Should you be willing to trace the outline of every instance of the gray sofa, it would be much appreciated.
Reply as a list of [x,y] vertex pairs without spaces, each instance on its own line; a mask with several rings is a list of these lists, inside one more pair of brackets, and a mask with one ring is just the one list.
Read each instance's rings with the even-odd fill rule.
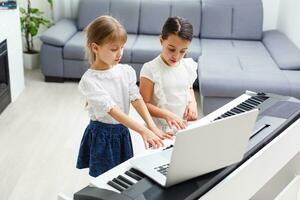
[[156,57],[161,50],[158,37],[164,21],[170,16],[181,16],[186,18],[194,25],[194,38],[187,54],[199,63],[198,72],[198,78],[204,114],[207,114],[248,90],[276,93],[300,98],[300,51],[290,42],[286,36],[275,30],[263,32],[263,9],[261,0],[135,0],[80,0],[78,15],[76,19],[65,19],[60,21],[48,30],[40,37],[43,42],[41,50],[41,67],[46,81],[62,81],[66,78],[80,78],[87,68],[84,52],[84,35],[82,31],[91,20],[100,15],[108,14],[113,16],[123,23],[128,32],[128,40],[125,46],[124,55],[121,62],[130,64],[134,67],[138,76],[142,64]]
[[198,76],[202,100],[203,114],[207,114],[225,104],[241,94],[246,90],[275,93],[300,98],[300,52],[295,45],[290,42],[287,37],[278,31],[274,30],[262,32],[263,18],[263,9],[261,0],[202,0],[202,9],[201,40],[202,54],[199,58]]
[[164,21],[170,16],[181,16],[187,18],[194,26],[194,37],[187,56],[191,57],[196,61],[201,54],[200,41],[201,4],[200,0],[188,0],[186,1],[176,0],[91,0],[80,0],[77,19],[64,19],[56,23],[57,24],[44,32],[41,37],[42,44],[40,57],[41,61],[41,68],[46,81],[62,81],[67,78],[80,78],[87,68],[87,64],[84,53],[84,48],[85,40],[83,30],[91,20],[101,15],[111,15],[118,19],[124,26],[128,33],[128,39],[124,48],[124,52],[121,63],[128,63],[134,67],[138,76],[142,65],[156,57],[161,52],[161,46],[159,40],[159,35]]

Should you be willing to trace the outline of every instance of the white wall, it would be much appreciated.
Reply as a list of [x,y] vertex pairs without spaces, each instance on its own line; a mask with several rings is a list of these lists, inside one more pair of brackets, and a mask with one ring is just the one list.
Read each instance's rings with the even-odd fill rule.
[[278,20],[278,24],[277,25],[278,29],[287,35],[296,45],[300,50],[300,0],[281,0],[280,5]]
[[276,29],[277,27],[277,23],[278,15],[280,0],[262,0],[263,4],[264,11],[264,15],[263,30]]
[[23,90],[25,86],[24,83],[24,74],[23,63],[22,50],[21,31],[20,27],[19,12],[17,8],[12,10],[0,10],[0,42],[7,39],[8,58],[11,92],[12,102],[16,99]]

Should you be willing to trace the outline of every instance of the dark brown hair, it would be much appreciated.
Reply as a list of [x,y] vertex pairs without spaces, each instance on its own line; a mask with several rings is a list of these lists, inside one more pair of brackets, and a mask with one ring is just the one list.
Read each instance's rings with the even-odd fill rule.
[[99,17],[94,20],[85,28],[86,36],[86,52],[89,62],[92,63],[94,62],[96,58],[94,53],[91,49],[91,44],[94,43],[99,44],[97,45],[102,45],[108,42],[112,42],[116,41],[124,44],[127,40],[127,34],[125,28],[114,18],[113,17],[104,15]]
[[163,39],[167,39],[170,34],[174,34],[178,36],[183,39],[185,39],[191,41],[193,37],[193,27],[191,23],[187,20],[185,18],[181,18],[181,17],[176,16],[174,17],[169,17],[166,21],[163,26],[161,35]]

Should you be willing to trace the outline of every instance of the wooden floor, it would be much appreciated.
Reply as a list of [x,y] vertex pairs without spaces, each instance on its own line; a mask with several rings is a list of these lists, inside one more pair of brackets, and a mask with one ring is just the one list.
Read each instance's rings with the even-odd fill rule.
[[[86,112],[84,109],[84,99],[77,90],[78,82],[52,83],[45,83],[39,69],[25,72],[25,89],[15,102],[11,103],[0,116],[0,200],[56,200],[58,193],[62,193],[70,197],[77,191],[88,185],[90,178],[87,170],[79,170],[75,168],[76,159],[82,134],[89,120]],[[132,137],[135,154],[138,154],[144,151],[142,140],[137,134],[132,132]],[[131,109],[130,115],[140,122],[141,120],[133,109]]]

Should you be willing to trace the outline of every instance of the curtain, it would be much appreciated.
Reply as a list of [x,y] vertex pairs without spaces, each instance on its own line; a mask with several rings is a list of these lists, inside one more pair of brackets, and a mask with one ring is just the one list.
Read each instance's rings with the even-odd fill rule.
[[54,21],[58,21],[63,18],[76,18],[78,11],[78,6],[79,0],[54,0],[53,13]]

